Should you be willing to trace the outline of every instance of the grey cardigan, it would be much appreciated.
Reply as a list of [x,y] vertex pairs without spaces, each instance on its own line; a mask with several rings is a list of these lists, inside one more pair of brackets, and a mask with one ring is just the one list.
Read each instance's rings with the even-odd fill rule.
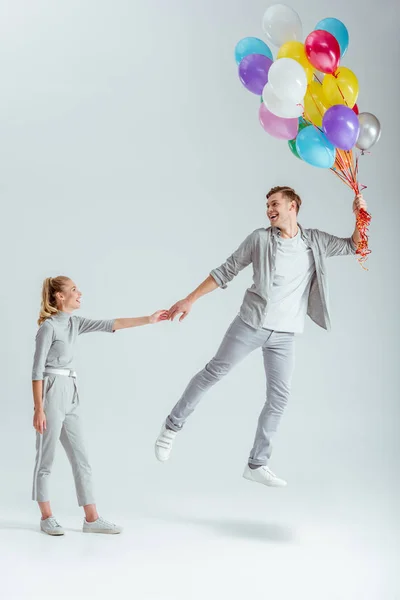
[[[234,253],[219,267],[211,271],[210,275],[214,278],[219,287],[226,288],[228,283],[243,269],[252,263],[253,267],[253,285],[247,289],[240,311],[240,315],[244,322],[256,329],[262,327],[267,310],[268,301],[273,280],[273,275],[276,269],[276,260],[277,244],[280,233],[279,229],[273,227],[257,229],[248,236]],[[302,238],[313,253],[316,269],[311,284],[307,314],[318,325],[326,330],[330,329],[328,286],[326,270],[326,259],[333,256],[344,256],[356,253],[356,246],[351,238],[340,238],[315,229],[304,229],[299,226],[301,231]]]

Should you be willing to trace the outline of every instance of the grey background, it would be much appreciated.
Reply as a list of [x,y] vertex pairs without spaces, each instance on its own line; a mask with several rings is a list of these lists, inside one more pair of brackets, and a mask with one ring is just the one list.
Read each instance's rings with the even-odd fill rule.
[[[3,517],[12,506],[37,517],[29,497],[34,453],[30,372],[43,277],[69,274],[84,292],[81,314],[95,318],[142,315],[169,306],[195,288],[253,229],[265,225],[265,193],[272,185],[292,185],[302,196],[301,224],[348,236],[353,229],[352,192],[329,172],[311,168],[292,157],[285,143],[268,137],[258,123],[258,98],[246,92],[238,80],[232,49],[246,35],[262,36],[261,17],[268,4],[260,0],[147,2],[115,0],[21,1],[0,2],[0,188],[2,200],[2,280],[1,313],[2,417],[0,423],[1,504]],[[398,37],[399,21],[394,2],[294,1],[290,3],[301,15],[305,36],[325,15],[341,18],[350,30],[350,48],[343,62],[357,73],[360,85],[359,107],[380,117],[383,131],[380,143],[361,161],[360,178],[373,217],[367,273],[351,258],[332,259],[329,266],[333,331],[328,335],[308,321],[305,334],[298,339],[293,396],[277,436],[271,467],[290,482],[286,495],[266,496],[263,489],[248,488],[240,478],[265,396],[261,353],[255,353],[209,394],[185,428],[169,465],[159,466],[153,457],[153,443],[162,421],[192,375],[212,357],[252,278],[248,268],[227,289],[200,300],[184,324],[165,324],[106,335],[97,334],[79,339],[78,366],[84,421],[100,506],[116,517],[148,511],[157,517],[168,507],[179,512],[189,505],[201,516],[202,500],[220,509],[236,500],[249,515],[298,514],[319,515],[322,523],[359,524],[358,534],[391,552],[397,547],[399,484],[399,397],[398,240],[399,207],[396,166],[399,130]],[[55,507],[70,513],[78,512],[68,463],[60,449],[52,481]],[[378,598],[399,598],[390,584],[392,573],[382,558],[374,583],[386,582],[388,592]]]

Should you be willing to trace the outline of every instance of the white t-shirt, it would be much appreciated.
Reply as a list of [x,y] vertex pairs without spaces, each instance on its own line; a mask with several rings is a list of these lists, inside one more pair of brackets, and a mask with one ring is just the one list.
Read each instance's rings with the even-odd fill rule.
[[315,271],[315,265],[312,251],[302,239],[300,229],[294,238],[279,238],[278,243],[274,276],[271,293],[267,307],[267,312],[264,322],[263,327],[270,330],[285,332],[302,333],[304,329],[305,318],[307,313],[308,300],[311,282]]

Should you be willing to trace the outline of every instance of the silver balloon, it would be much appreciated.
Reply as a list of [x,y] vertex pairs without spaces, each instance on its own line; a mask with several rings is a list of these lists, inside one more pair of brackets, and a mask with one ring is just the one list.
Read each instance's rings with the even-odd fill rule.
[[363,112],[358,115],[360,127],[360,132],[356,144],[357,148],[363,151],[369,150],[379,139],[381,134],[381,126],[379,121],[376,116],[372,114],[367,112]]

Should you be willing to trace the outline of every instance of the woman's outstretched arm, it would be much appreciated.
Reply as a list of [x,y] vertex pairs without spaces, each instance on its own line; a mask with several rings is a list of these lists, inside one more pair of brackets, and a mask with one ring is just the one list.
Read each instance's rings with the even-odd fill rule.
[[149,316],[129,318],[119,318],[115,319],[113,326],[114,331],[127,328],[139,327],[144,325],[153,324],[168,320],[169,314],[167,310],[160,310]]

